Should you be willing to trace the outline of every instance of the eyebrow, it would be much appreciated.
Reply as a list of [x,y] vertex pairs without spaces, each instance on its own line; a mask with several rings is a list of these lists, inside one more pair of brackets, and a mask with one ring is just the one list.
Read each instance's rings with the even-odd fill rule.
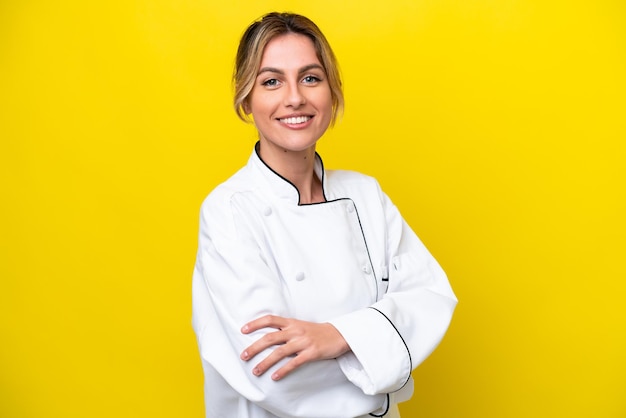
[[[268,72],[284,75],[286,73],[282,70],[277,68],[271,67],[262,67],[258,72],[257,76],[263,73]],[[312,69],[319,69],[323,71],[324,71],[323,67],[319,64],[309,64],[299,69],[299,74],[306,72]]]

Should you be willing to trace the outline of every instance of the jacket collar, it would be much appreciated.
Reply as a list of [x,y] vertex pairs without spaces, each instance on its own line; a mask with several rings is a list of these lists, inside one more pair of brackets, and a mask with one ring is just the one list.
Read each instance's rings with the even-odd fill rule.
[[[291,182],[279,174],[263,161],[259,154],[259,143],[257,142],[251,155],[248,162],[248,167],[252,170],[254,181],[260,183],[259,185],[269,194],[273,197],[288,201],[293,204],[299,205],[300,199],[299,192],[296,186]],[[316,151],[314,168],[316,175],[321,179],[324,197],[327,201],[327,188],[325,171],[322,160]]]

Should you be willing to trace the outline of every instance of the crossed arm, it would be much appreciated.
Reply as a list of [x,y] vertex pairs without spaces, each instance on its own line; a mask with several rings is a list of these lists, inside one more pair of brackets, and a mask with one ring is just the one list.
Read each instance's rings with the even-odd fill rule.
[[276,381],[286,376],[299,367],[309,362],[336,358],[349,351],[350,348],[344,338],[334,326],[328,323],[315,323],[272,315],[266,315],[243,325],[241,332],[245,334],[249,334],[255,331],[266,328],[272,328],[276,330],[265,334],[242,352],[240,358],[245,361],[251,361],[264,350],[274,346],[278,346],[265,358],[260,361],[252,370],[254,375],[259,376],[263,374],[270,368],[284,358],[293,356],[287,363],[272,374],[271,378]]

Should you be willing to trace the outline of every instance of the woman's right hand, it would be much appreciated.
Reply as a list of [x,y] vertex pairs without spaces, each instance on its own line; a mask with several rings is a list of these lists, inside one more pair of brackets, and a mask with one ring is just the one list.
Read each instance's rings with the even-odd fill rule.
[[273,380],[280,380],[299,367],[309,362],[336,358],[349,351],[350,348],[344,338],[334,326],[328,323],[317,323],[271,315],[265,315],[242,326],[242,333],[249,334],[255,331],[266,328],[273,328],[277,331],[267,333],[243,351],[240,357],[245,361],[250,361],[258,354],[264,350],[274,346],[277,346],[269,355],[254,367],[253,374],[259,376],[263,374],[270,368],[284,358],[293,356],[287,363],[271,375]]

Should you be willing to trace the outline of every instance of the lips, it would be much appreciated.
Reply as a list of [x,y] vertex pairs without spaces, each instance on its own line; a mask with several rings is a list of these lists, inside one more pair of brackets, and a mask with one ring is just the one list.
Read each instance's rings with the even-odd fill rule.
[[303,124],[307,122],[312,119],[312,116],[306,116],[302,115],[304,116],[294,116],[282,118],[277,119],[282,123],[290,125],[294,125]]

